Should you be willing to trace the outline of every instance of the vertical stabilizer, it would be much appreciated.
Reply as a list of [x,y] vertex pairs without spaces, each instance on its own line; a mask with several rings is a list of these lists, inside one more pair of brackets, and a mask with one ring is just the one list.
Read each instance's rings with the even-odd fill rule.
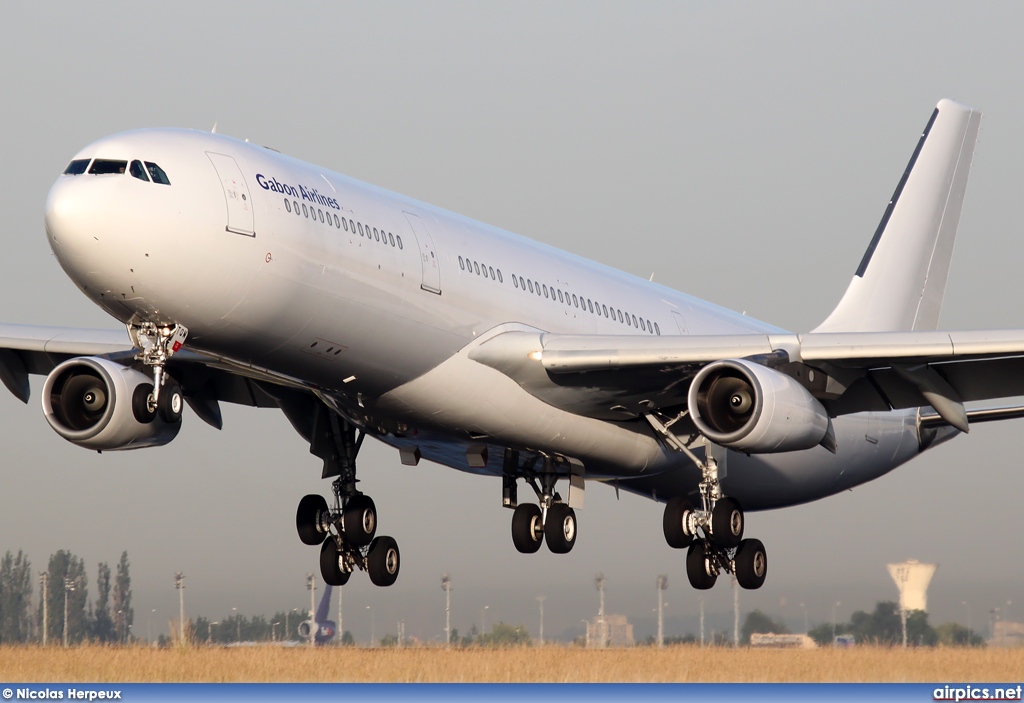
[[949,100],[938,102],[850,285],[836,308],[814,332],[851,332],[917,330],[935,330],[937,326],[981,116],[981,112]]

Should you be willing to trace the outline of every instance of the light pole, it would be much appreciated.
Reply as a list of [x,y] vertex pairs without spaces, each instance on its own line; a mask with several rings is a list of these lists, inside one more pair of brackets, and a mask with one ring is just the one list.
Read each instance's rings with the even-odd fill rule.
[[179,645],[183,647],[185,642],[184,631],[184,616],[183,591],[185,587],[183,582],[184,576],[183,572],[179,571],[175,573],[175,579],[174,584],[179,593]]
[[276,627],[281,623],[279,622],[273,622],[272,625],[272,641],[276,643]]
[[240,619],[237,615],[237,607],[232,607],[232,617],[236,622],[236,643],[240,641]]
[[731,581],[732,581],[733,599],[734,619],[733,642],[734,649],[739,646],[739,590],[738,581],[733,574]]
[[544,601],[547,596],[541,595],[537,597],[539,604],[540,615],[539,636],[539,645],[544,646]]
[[832,608],[832,635],[833,639],[832,644],[835,645],[836,631],[836,608],[840,606],[842,603],[837,601]]
[[599,642],[598,647],[603,648],[607,646],[607,634],[605,626],[604,592],[605,582],[604,573],[599,573],[595,578],[595,586],[599,593]]
[[366,609],[370,613],[371,627],[370,647],[374,647],[376,638],[375,637],[375,620],[373,611],[372,606],[368,605],[367,604]]
[[699,602],[700,602],[700,646],[703,647],[705,646],[705,617],[704,600],[702,597]]
[[152,641],[152,620],[153,616],[156,612],[154,607],[150,613],[147,617],[147,641],[151,643]]
[[64,600],[64,616],[63,639],[63,645],[65,648],[69,646],[68,609],[68,605],[69,593],[75,591],[75,581],[69,578],[64,578],[64,589],[65,593]]
[[44,571],[39,573],[42,593],[42,615],[43,619],[42,636],[42,646],[47,646],[48,638],[48,573]]
[[656,579],[656,586],[658,597],[658,622],[657,645],[660,648],[664,646],[663,611],[663,592],[667,589],[668,579],[667,575],[658,575]]
[[486,633],[486,618],[487,610],[489,609],[489,605],[485,605],[482,610],[481,629],[481,636],[483,637]]
[[451,579],[448,574],[444,574],[441,579],[442,587],[445,593],[445,599],[446,603],[445,612],[445,622],[446,648],[450,648],[451,644],[450,613],[450,603]]
[[310,620],[312,621],[312,625],[310,629],[310,634],[309,643],[311,647],[315,644],[315,637],[317,629],[315,618],[315,597],[316,585],[314,573],[308,573],[306,578],[307,582],[307,588],[310,592],[311,603],[310,612]]

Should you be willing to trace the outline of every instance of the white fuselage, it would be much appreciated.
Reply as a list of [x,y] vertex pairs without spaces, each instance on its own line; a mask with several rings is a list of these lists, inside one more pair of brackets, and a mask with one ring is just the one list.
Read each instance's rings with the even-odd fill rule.
[[[468,358],[474,346],[504,330],[614,335],[781,333],[777,328],[587,260],[259,147],[218,135],[184,130],[139,130],[102,139],[83,149],[75,159],[141,160],[159,164],[171,180],[168,186],[123,174],[60,176],[49,194],[46,218],[48,238],[63,268],[82,291],[120,321],[176,322],[189,328],[188,348],[308,388],[376,431],[389,445],[418,447],[423,457],[463,470],[501,473],[501,446],[561,455],[582,461],[588,478],[619,479],[623,488],[658,497],[693,491],[700,476],[687,458],[665,449],[645,422],[581,416],[544,402],[502,373]],[[843,416],[834,421],[839,451],[834,455],[822,448],[776,455],[729,454],[722,487],[749,509],[777,507],[817,499],[877,477],[920,453],[916,411]],[[480,444],[492,446],[488,465],[470,469],[465,449]]]

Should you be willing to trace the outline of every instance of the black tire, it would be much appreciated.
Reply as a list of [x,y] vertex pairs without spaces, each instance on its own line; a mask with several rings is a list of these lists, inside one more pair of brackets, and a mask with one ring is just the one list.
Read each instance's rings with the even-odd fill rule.
[[371,543],[367,557],[367,569],[371,581],[375,586],[386,587],[394,584],[397,579],[400,568],[400,554],[396,540],[387,536],[383,536],[374,539]]
[[135,387],[132,398],[132,408],[135,419],[142,424],[148,424],[154,420],[156,415],[155,411],[151,410],[149,406],[149,401],[153,391],[153,384],[142,383]]
[[694,535],[687,531],[688,518],[693,513],[692,506],[689,500],[683,497],[674,497],[666,505],[663,520],[663,530],[666,541],[670,547],[680,549],[688,547],[694,539]]
[[707,590],[713,587],[717,580],[717,574],[710,567],[710,556],[706,545],[702,539],[691,543],[688,551],[686,561],[686,570],[688,579],[692,587],[699,590]]
[[512,540],[518,552],[526,554],[537,552],[543,542],[544,534],[542,519],[542,512],[539,506],[531,503],[517,505],[512,518]]
[[178,383],[169,379],[164,384],[159,397],[157,411],[163,421],[169,424],[175,424],[180,422],[184,404],[184,399],[181,387]]
[[561,554],[568,553],[574,546],[577,534],[577,524],[574,510],[564,503],[555,503],[547,510],[547,518],[544,528],[545,540],[551,553]]
[[742,541],[745,520],[743,512],[738,502],[731,498],[721,498],[716,503],[712,511],[711,522],[711,536],[716,545],[725,548],[736,547]]
[[302,542],[308,545],[318,545],[324,541],[328,533],[323,527],[321,516],[329,512],[326,500],[320,495],[311,494],[303,497],[299,503],[296,515],[296,523],[297,531]]
[[325,583],[332,586],[342,586],[347,583],[351,575],[350,571],[342,571],[339,561],[340,556],[335,543],[333,539],[324,540],[320,555],[320,570]]
[[349,545],[356,547],[361,547],[371,543],[375,535],[377,524],[377,514],[373,500],[368,496],[361,494],[352,497],[344,509],[343,518],[343,528],[345,538]]
[[741,541],[734,558],[735,570],[735,575],[740,586],[746,589],[758,589],[764,584],[767,572],[767,556],[763,543],[756,539],[746,539]]

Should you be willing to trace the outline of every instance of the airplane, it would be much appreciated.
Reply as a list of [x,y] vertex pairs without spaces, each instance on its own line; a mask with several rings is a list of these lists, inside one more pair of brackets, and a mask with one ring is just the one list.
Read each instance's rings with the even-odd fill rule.
[[[360,570],[378,587],[395,583],[402,559],[396,539],[377,534],[377,506],[358,486],[357,457],[367,435],[392,447],[406,466],[425,460],[501,479],[501,505],[512,510],[511,541],[521,553],[572,551],[587,484],[601,483],[664,503],[663,535],[669,546],[685,551],[686,574],[695,589],[710,589],[724,572],[751,590],[765,583],[768,560],[763,542],[745,535],[745,513],[811,502],[875,479],[980,422],[1024,417],[1024,407],[967,408],[964,403],[1024,395],[1024,330],[938,331],[937,327],[981,114],[949,99],[936,105],[845,293],[829,316],[809,333],[794,333],[537,242],[225,135],[178,129],[143,129],[101,138],[77,152],[49,191],[44,217],[48,242],[64,271],[85,295],[125,326],[125,331],[0,325],[0,379],[18,399],[29,401],[29,374],[43,374],[42,405],[47,422],[62,438],[92,451],[128,450],[167,444],[180,431],[184,404],[214,428],[222,428],[221,402],[280,409],[323,464],[321,478],[330,479],[331,500],[308,494],[297,504],[296,527],[302,543],[319,547],[324,582],[339,586]],[[537,500],[518,501],[522,484]]]
[[336,622],[329,619],[330,603],[332,588],[331,584],[326,584],[323,596],[312,619],[304,621],[299,624],[297,631],[300,637],[308,641],[312,635],[314,644],[318,646],[330,643],[335,637],[337,630]]

